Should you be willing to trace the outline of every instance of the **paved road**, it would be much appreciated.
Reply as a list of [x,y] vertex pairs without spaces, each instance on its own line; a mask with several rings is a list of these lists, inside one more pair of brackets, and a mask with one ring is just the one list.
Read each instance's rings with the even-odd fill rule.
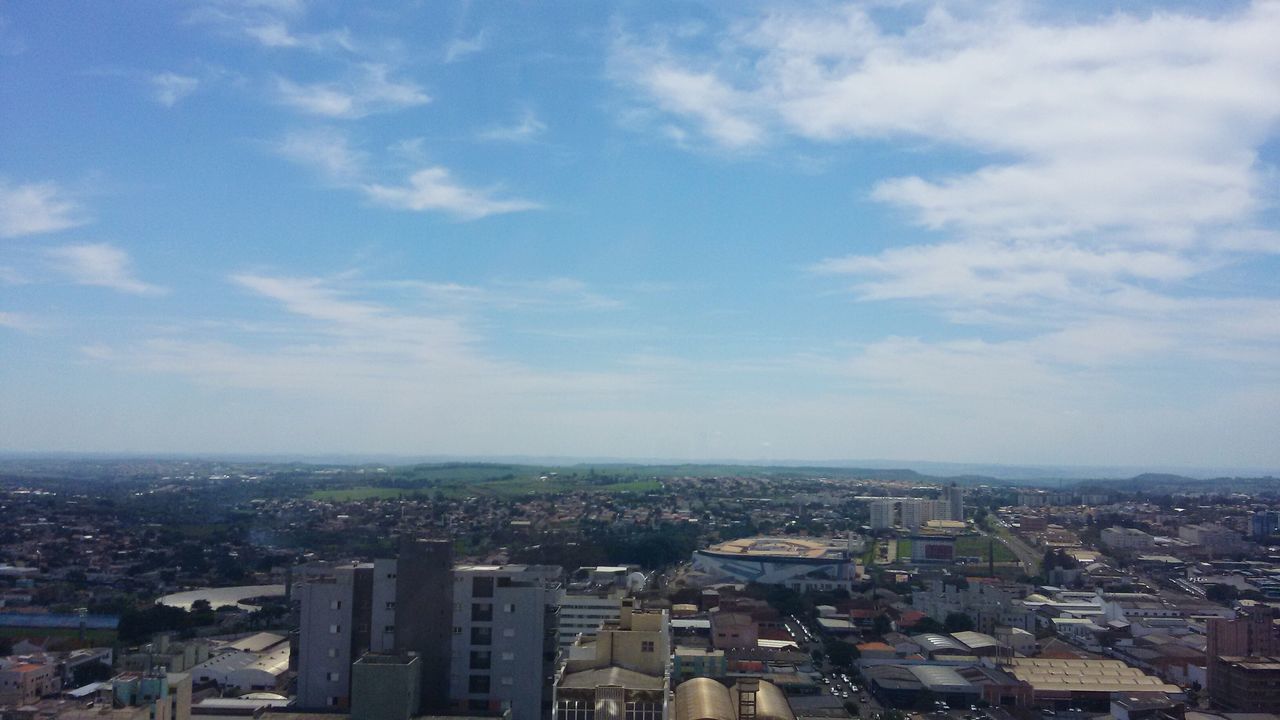
[[1032,576],[1038,574],[1041,555],[1019,538],[1000,520],[992,518],[993,522],[1000,528],[1000,532],[990,533],[980,530],[983,534],[992,537],[1001,542],[1014,553],[1022,567],[1025,574]]

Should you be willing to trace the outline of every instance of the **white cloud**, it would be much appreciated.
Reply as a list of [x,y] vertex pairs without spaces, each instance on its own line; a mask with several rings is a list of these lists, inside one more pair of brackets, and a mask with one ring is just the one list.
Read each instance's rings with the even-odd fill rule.
[[26,235],[48,233],[75,227],[87,222],[78,205],[55,182],[43,182],[16,184],[0,177],[0,238],[12,238]]
[[171,72],[166,72],[151,76],[151,82],[154,100],[165,107],[172,107],[196,90],[200,83],[198,78],[176,74]]
[[48,254],[55,262],[59,270],[77,284],[104,287],[127,293],[141,295],[157,295],[166,293],[167,289],[141,281],[134,276],[131,262],[125,250],[105,243],[60,246],[49,250]]
[[856,288],[862,298],[873,300],[896,299],[949,299],[973,304],[1024,299],[1030,297],[1059,300],[1076,300],[1081,293],[1094,294],[1104,289],[1117,289],[1132,281],[1145,280],[1169,282],[1187,279],[1208,267],[1178,253],[1156,250],[1092,249],[1066,242],[1023,242],[972,241],[888,249],[875,256],[856,255],[827,259],[815,266],[817,272],[858,277]]
[[543,134],[548,127],[531,111],[526,111],[521,117],[519,121],[511,125],[503,126],[494,126],[480,132],[478,137],[482,140],[491,141],[514,142],[528,142]]
[[470,55],[483,51],[488,46],[486,35],[483,31],[470,38],[456,38],[447,43],[444,53],[444,59],[446,63],[454,63]]
[[473,220],[492,215],[531,210],[541,208],[538,203],[524,199],[494,197],[491,191],[465,187],[455,181],[447,169],[436,166],[418,170],[409,177],[407,185],[395,186],[372,184],[364,186],[364,191],[373,202],[396,209],[416,211],[443,211],[464,220]]
[[341,183],[358,180],[365,173],[366,154],[352,147],[346,135],[331,128],[317,128],[291,132],[274,145],[276,150],[283,157],[316,170],[329,181]]
[[375,63],[362,63],[341,82],[300,84],[285,78],[276,78],[276,89],[279,102],[307,114],[338,119],[356,119],[373,114],[393,111],[427,104],[431,99],[418,84],[409,81],[392,79],[387,65]]
[[[369,171],[367,154],[351,145],[347,135],[331,127],[291,132],[275,144],[275,151],[285,158],[314,169],[327,181],[338,187],[356,191],[375,204],[393,209],[423,212],[444,212],[462,220],[474,220],[493,215],[538,209],[542,206],[531,200],[498,196],[496,190],[466,187],[455,180],[448,169],[440,166],[431,166],[420,169],[409,176],[406,185],[392,185],[368,181]],[[416,139],[391,148],[391,152],[416,159],[423,154],[420,141]]]
[[296,33],[291,31],[286,22],[277,18],[265,18],[260,21],[248,24],[242,29],[245,34],[265,47],[279,49],[304,49],[314,51],[323,51],[333,49],[339,49],[347,51],[354,51],[355,45],[348,30],[342,29],[319,33]]
[[1116,15],[1087,22],[1049,22],[1031,19],[1009,4],[966,6],[963,16],[939,5],[905,28],[883,28],[866,8],[779,10],[756,21],[735,24],[711,52],[675,51],[679,38],[623,39],[614,48],[619,75],[661,110],[695,128],[715,144],[731,148],[754,147],[787,135],[825,144],[858,139],[914,138],[991,154],[986,166],[940,178],[903,177],[880,182],[872,197],[901,206],[926,226],[1025,237],[1062,237],[1084,232],[1117,231],[1136,233],[1141,241],[1183,243],[1205,226],[1244,222],[1259,205],[1258,147],[1280,118],[1280,94],[1274,92],[1274,79],[1280,72],[1280,4],[1263,2],[1213,19],[1162,11],[1146,17]]
[[34,329],[37,325],[28,315],[21,313],[0,310],[0,327],[7,328],[12,330],[27,331]]

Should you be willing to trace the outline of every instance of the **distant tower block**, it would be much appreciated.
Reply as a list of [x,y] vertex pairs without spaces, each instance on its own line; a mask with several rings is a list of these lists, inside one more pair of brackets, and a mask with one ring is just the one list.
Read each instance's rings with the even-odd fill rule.
[[964,522],[963,494],[962,489],[953,482],[947,491],[947,496],[949,503],[949,520]]

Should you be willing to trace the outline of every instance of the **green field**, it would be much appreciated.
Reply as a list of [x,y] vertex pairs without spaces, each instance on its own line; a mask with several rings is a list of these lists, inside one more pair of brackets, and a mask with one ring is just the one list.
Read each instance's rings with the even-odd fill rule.
[[[981,557],[983,562],[989,562],[991,551],[989,547],[990,539],[983,536],[963,536],[957,539],[955,555],[959,557]],[[1018,557],[1000,541],[994,541],[994,562],[998,563],[1009,562],[1016,562]]]
[[[16,639],[25,638],[69,638],[74,639],[78,637],[79,632],[78,628],[40,628],[18,627],[0,627],[0,636]],[[93,629],[86,629],[84,647],[93,646],[97,647],[114,645],[117,633],[113,630]]]

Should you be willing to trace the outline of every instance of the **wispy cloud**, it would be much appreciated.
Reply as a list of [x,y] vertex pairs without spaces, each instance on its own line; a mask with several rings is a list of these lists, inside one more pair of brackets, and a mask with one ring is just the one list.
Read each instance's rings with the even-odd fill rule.
[[338,49],[350,52],[357,49],[349,31],[346,28],[319,33],[294,33],[282,19],[265,19],[260,22],[248,24],[243,27],[244,34],[267,48],[303,49],[317,52]]
[[38,325],[31,317],[23,313],[0,310],[0,327],[21,331],[29,331],[35,329]]
[[415,211],[442,211],[464,220],[473,220],[493,215],[539,209],[542,205],[526,199],[496,197],[493,190],[470,188],[458,183],[446,168],[436,166],[422,169],[412,174],[405,185],[393,186],[374,184],[364,186],[364,191],[373,202],[396,209]]
[[140,295],[158,295],[167,293],[167,289],[141,281],[135,277],[130,258],[124,250],[106,243],[64,245],[48,250],[48,254],[59,270],[77,284],[104,287],[126,293]]
[[54,232],[85,224],[87,220],[78,204],[55,182],[14,183],[0,176],[0,239]]
[[597,291],[580,279],[563,277],[556,277],[537,280],[502,280],[483,286],[446,282],[403,281],[391,283],[396,286],[412,288],[437,307],[464,309],[489,308],[506,311],[615,310],[625,306],[620,300]]
[[150,79],[154,98],[156,102],[166,107],[172,107],[186,97],[196,91],[200,83],[198,78],[186,76],[171,72],[166,72],[153,75]]
[[363,63],[356,66],[346,78],[338,82],[298,83],[282,77],[276,79],[276,94],[279,102],[306,114],[338,119],[356,119],[379,113],[389,112],[427,104],[432,99],[413,81],[391,79],[389,66],[377,63]]
[[548,127],[531,111],[525,111],[519,121],[510,125],[496,125],[481,131],[478,136],[482,140],[504,142],[530,142],[544,133]]
[[315,128],[291,132],[275,144],[276,151],[283,157],[318,171],[326,180],[340,184],[357,181],[364,174],[367,154],[352,147],[346,135],[332,128]]
[[[448,169],[438,165],[422,168],[411,174],[404,184],[397,185],[375,182],[367,179],[377,173],[369,168],[368,154],[352,146],[347,135],[333,128],[319,128],[291,133],[275,144],[275,149],[281,156],[317,171],[326,181],[338,187],[358,192],[374,204],[393,209],[421,212],[443,212],[461,220],[474,220],[494,215],[538,209],[540,203],[520,198],[504,197],[498,188],[476,188],[467,186],[456,180]],[[414,160],[422,153],[420,142],[412,142]]]
[[486,33],[482,31],[469,38],[455,38],[445,45],[444,57],[445,63],[454,63],[470,55],[483,51],[487,46],[487,40]]

